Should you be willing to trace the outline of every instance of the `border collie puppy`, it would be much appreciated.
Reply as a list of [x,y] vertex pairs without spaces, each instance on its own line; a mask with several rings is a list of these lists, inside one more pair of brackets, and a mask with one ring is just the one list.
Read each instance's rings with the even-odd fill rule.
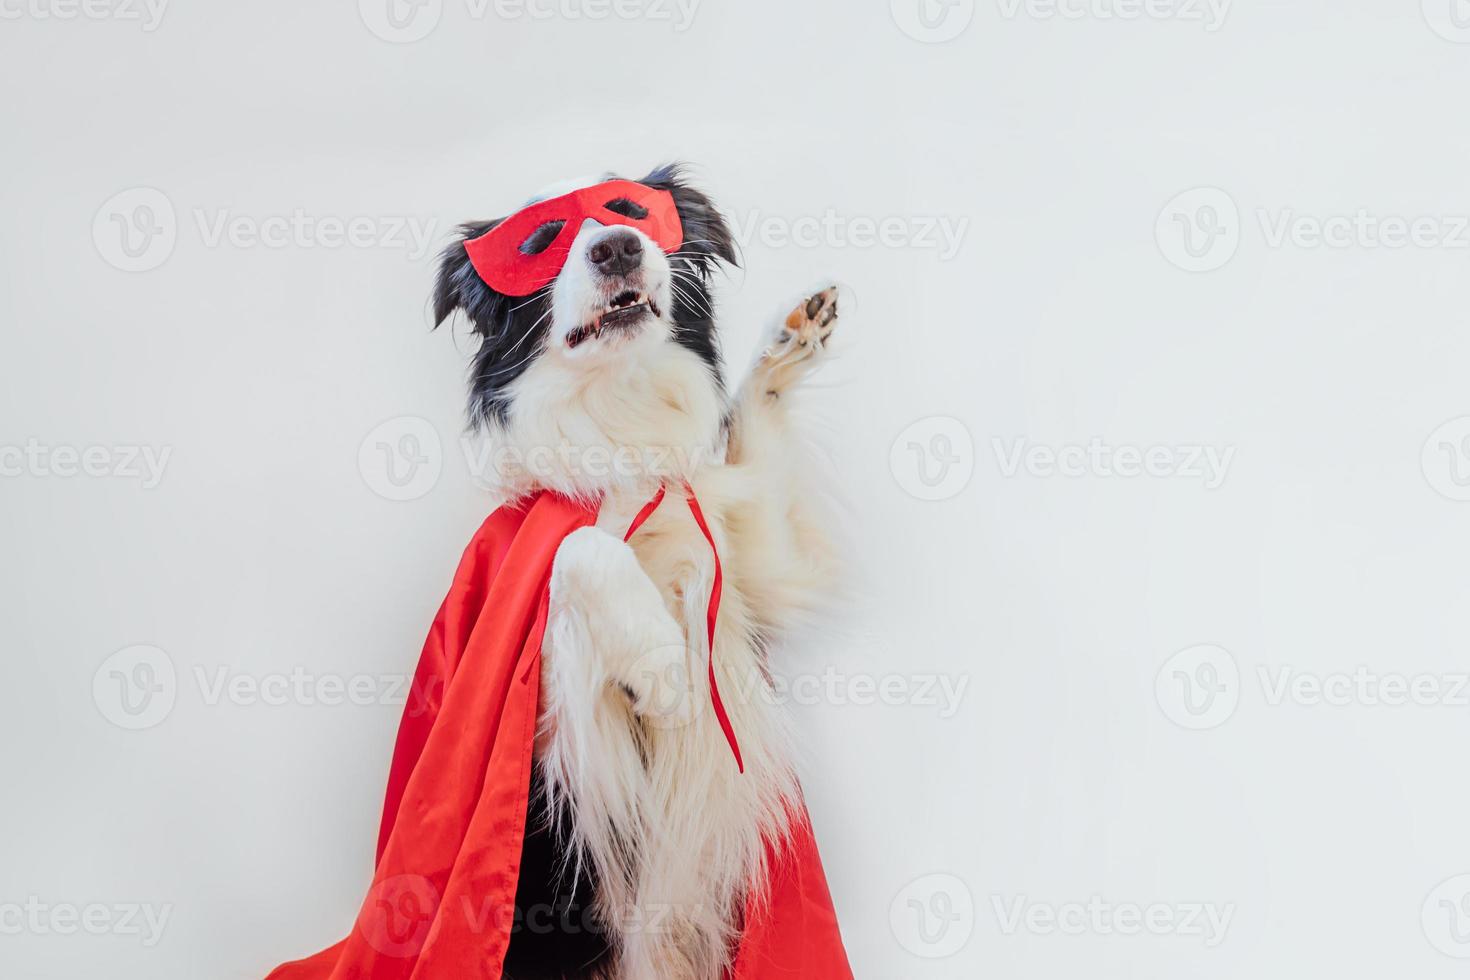
[[[789,413],[789,391],[820,361],[838,314],[836,288],[811,296],[783,319],[734,393],[725,386],[709,281],[718,265],[737,261],[731,234],[711,201],[670,165],[636,182],[672,196],[682,232],[678,246],[662,245],[638,226],[584,219],[555,278],[525,296],[493,290],[476,271],[466,246],[500,222],[467,222],[443,256],[434,296],[436,326],[460,309],[479,337],[468,396],[471,423],[490,444],[494,488],[508,500],[540,488],[600,503],[597,524],[569,535],[555,555],[542,664],[542,701],[516,922],[505,974],[515,980],[716,980],[730,964],[748,897],[763,881],[765,842],[782,840],[798,791],[785,712],[770,694],[765,652],[771,639],[827,596],[837,562],[823,521],[826,511],[803,477],[804,456]],[[711,702],[706,621],[715,568],[711,547],[681,499],[687,488],[696,496],[718,549],[724,575],[712,663],[745,766],[741,774]],[[544,249],[566,222],[546,222],[519,246],[527,256]],[[626,545],[623,534],[661,485],[669,496]],[[645,208],[615,199],[602,206],[636,219]],[[543,194],[540,200],[599,182],[585,181]]]

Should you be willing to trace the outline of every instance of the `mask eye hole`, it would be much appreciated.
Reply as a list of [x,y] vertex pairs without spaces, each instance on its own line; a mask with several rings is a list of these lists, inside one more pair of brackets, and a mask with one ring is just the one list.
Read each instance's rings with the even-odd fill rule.
[[541,254],[551,245],[566,223],[564,220],[554,220],[543,223],[524,240],[519,247],[520,252],[527,255],[534,255]]
[[604,206],[606,210],[632,219],[639,220],[647,217],[649,213],[647,209],[626,198],[619,198],[608,202]]

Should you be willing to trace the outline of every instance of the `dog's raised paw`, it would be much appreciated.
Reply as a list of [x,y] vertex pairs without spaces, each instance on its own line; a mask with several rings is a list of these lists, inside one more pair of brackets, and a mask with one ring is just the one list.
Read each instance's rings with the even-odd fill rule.
[[838,290],[835,285],[813,295],[797,306],[785,319],[784,330],[799,346],[822,345],[835,329],[838,313]]
[[757,367],[767,398],[776,398],[816,363],[815,358],[825,349],[828,339],[836,328],[838,315],[838,288],[833,286],[819,292],[802,301],[785,317],[768,347],[764,351]]

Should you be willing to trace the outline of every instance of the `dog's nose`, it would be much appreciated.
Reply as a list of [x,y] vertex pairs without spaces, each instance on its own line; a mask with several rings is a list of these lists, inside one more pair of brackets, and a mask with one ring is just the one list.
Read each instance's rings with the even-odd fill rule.
[[589,260],[598,271],[607,276],[625,275],[641,266],[643,246],[638,235],[626,229],[610,230],[592,243],[588,253]]

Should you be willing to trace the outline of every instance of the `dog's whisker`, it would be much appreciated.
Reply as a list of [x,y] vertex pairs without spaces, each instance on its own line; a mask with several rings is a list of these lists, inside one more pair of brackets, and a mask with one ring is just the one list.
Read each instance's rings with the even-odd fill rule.
[[534,294],[526,302],[519,304],[511,308],[510,312],[515,312],[538,301],[543,297]]
[[[696,281],[681,285],[677,276],[670,283],[671,289],[678,293],[688,305],[697,306],[707,312],[711,312],[710,302],[703,295],[701,284]],[[699,297],[697,301],[692,297]]]
[[707,314],[712,312],[708,304],[698,301],[691,297],[685,289],[671,282],[671,289],[686,305],[698,312],[703,312]]
[[509,356],[515,352],[536,330],[538,326],[552,314],[553,310],[550,306],[533,322],[520,339],[515,342],[507,351],[505,356]]
[[476,376],[477,381],[487,381],[498,375],[514,376],[515,370],[528,363],[533,359],[540,355],[541,351],[532,351],[525,358],[513,365],[505,366],[497,364],[486,372]]
[[683,303],[697,314],[708,316],[712,312],[706,307],[702,307],[695,301],[687,297],[681,296]]
[[707,283],[707,276],[702,270],[690,269],[682,269],[671,266],[671,271],[673,275],[685,277],[692,283],[703,286]]
[[698,296],[700,304],[708,309],[708,303],[700,294],[701,291],[696,287],[691,288],[693,284],[682,284],[677,280],[672,280],[670,284],[671,289],[677,292],[681,295],[689,302],[693,302],[692,296]]

